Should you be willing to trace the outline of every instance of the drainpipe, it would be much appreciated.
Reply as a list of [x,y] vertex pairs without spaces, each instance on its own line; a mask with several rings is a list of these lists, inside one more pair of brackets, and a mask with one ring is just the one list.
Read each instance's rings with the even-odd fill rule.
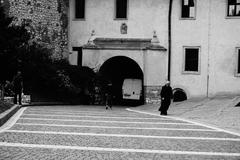
[[171,19],[172,15],[172,6],[173,0],[170,0],[169,2],[169,6],[168,21],[168,76],[167,78],[169,82],[171,79],[170,75],[171,73],[171,42],[172,44],[171,40],[172,42],[171,37],[171,28],[172,30],[171,25],[172,25],[171,21],[172,17]]
[[208,6],[209,4],[208,8],[209,6],[208,13],[208,44],[207,59],[207,89],[206,93],[207,99],[209,96],[209,86],[210,70],[210,53],[211,37],[211,0],[209,0],[209,2]]

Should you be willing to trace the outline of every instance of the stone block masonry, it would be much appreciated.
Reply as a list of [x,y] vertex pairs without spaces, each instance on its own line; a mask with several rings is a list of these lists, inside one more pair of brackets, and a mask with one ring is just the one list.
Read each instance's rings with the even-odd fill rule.
[[15,17],[14,22],[16,25],[24,23],[31,34],[34,41],[41,44],[46,47],[52,50],[54,59],[59,59],[66,58],[68,55],[68,24],[68,2],[63,0],[5,0],[4,4],[7,4],[8,8],[9,15]]
[[145,99],[145,103],[155,104],[159,104],[161,103],[161,99],[160,95],[161,89],[163,87],[159,86],[145,86],[144,89],[145,94],[144,94],[146,98]]

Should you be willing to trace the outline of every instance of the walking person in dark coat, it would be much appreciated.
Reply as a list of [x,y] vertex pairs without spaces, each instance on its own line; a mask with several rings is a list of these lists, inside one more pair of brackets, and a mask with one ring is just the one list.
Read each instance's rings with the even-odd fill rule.
[[105,94],[106,102],[106,109],[110,108],[111,110],[112,108],[112,85],[110,82],[107,87],[107,93]]
[[106,98],[106,109],[110,108],[111,110],[112,108],[112,96],[108,93],[105,94]]
[[172,87],[171,89],[170,83],[168,80],[164,86],[163,86],[160,94],[161,98],[161,105],[159,109],[161,115],[167,115],[167,111],[171,103],[171,100],[173,96]]
[[18,71],[16,75],[15,77],[14,75],[13,82],[14,98],[14,104],[17,104],[17,95],[19,99],[19,105],[20,105],[22,104],[21,99],[22,101],[21,93],[22,95],[23,84],[23,80],[22,75],[20,71]]

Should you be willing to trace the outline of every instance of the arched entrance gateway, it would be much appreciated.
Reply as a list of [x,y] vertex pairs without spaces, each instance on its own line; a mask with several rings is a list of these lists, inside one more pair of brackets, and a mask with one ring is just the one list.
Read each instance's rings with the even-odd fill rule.
[[111,58],[104,62],[102,66],[100,68],[99,73],[112,84],[112,88],[113,102],[116,105],[137,105],[144,104],[143,79],[143,73],[141,69],[137,63],[133,60],[127,57],[123,56],[117,56]]
[[[114,97],[112,102],[116,105],[140,105],[146,103],[158,102],[160,99],[157,93],[164,82],[165,82],[167,56],[165,55],[166,49],[160,45],[157,37],[155,31],[152,39],[144,38],[107,38],[95,37],[93,32],[87,44],[82,46],[82,58],[83,66],[87,66],[94,69],[96,71],[98,71],[101,76],[99,77],[101,80],[101,77],[107,80],[111,87],[112,94]],[[98,91],[102,94],[104,91]],[[101,86],[108,86],[104,84]],[[108,87],[102,87],[107,89]]]

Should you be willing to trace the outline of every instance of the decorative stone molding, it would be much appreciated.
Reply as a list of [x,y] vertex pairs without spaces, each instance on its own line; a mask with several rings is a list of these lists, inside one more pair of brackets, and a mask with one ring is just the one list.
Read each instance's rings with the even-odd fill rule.
[[96,39],[96,35],[95,30],[92,30],[91,35],[87,43],[88,44],[83,45],[82,48],[85,49],[94,49],[98,48],[97,45],[96,46],[94,40]]
[[153,37],[152,37],[150,45],[145,49],[152,50],[159,50],[166,51],[167,49],[161,46],[158,38],[157,35],[156,31],[153,31]]
[[151,41],[151,44],[154,45],[159,45],[159,43],[160,43],[155,30],[154,32],[153,30],[153,37]]
[[102,38],[100,37],[96,38],[95,36],[91,36],[87,44],[82,47],[85,49],[107,49],[126,50],[148,50],[146,49],[153,50],[157,50],[166,51],[166,49],[158,44],[154,44],[154,46],[151,42],[151,39],[145,38]]
[[87,44],[92,45],[94,45],[94,39],[96,38],[95,35],[96,35],[95,30],[92,30],[91,35],[89,39]]
[[126,23],[122,23],[120,29],[121,34],[127,34],[127,31],[128,27]]

